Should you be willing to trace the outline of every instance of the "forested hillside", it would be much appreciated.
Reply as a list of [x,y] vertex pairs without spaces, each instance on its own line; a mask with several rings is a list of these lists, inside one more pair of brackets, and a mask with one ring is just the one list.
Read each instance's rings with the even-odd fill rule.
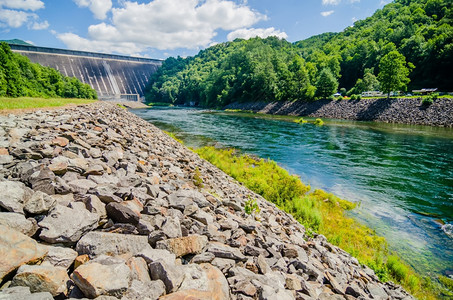
[[20,97],[24,96],[31,97],[42,97],[46,98],[53,97],[97,99],[97,94],[89,85],[81,83],[78,79],[70,77],[66,77],[56,70],[48,67],[44,67],[35,63],[31,63],[27,57],[12,52],[8,44],[3,41],[0,45],[0,96],[13,97]]
[[400,90],[426,88],[438,88],[442,91],[449,91],[453,89],[453,7],[450,0],[395,0],[366,20],[358,21],[352,26],[339,33],[327,33],[292,44],[276,38],[241,40],[219,44],[202,51],[197,56],[186,58],[170,58],[165,61],[161,69],[153,76],[146,96],[148,102],[195,103],[205,106],[221,107],[234,101],[274,101],[313,100],[328,97],[338,90],[346,91],[350,94],[358,94],[367,90],[390,89],[388,82],[381,86],[378,77],[383,83],[385,75],[379,74],[383,66],[399,65],[404,73],[410,74],[408,79],[403,78],[394,88]]

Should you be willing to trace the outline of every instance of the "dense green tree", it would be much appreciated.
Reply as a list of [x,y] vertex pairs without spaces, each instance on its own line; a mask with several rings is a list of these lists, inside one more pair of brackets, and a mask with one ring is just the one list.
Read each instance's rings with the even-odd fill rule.
[[411,66],[408,67],[406,61],[405,57],[397,51],[391,51],[382,58],[379,64],[379,71],[378,78],[381,84],[382,91],[388,93],[388,97],[390,96],[390,92],[395,91],[406,91],[407,85],[410,81],[409,76]]
[[[292,44],[274,37],[265,39],[255,38],[248,40],[237,39],[231,42],[219,44],[204,50],[194,57],[167,59],[160,70],[151,78],[151,83],[146,94],[147,102],[197,103],[204,106],[222,106],[235,101],[276,101],[311,100],[330,96],[322,83],[328,77],[331,82],[338,81],[339,86],[348,89],[348,94],[381,88],[376,77],[380,62],[390,53],[397,51],[406,58],[409,66],[414,65],[415,69],[406,76],[411,81],[403,80],[408,88],[415,89],[432,87],[444,91],[451,91],[453,79],[453,12],[451,0],[395,0],[377,11],[369,18],[357,21],[340,33],[326,33]],[[329,71],[333,78],[325,74],[325,69]]]
[[338,86],[338,82],[337,80],[332,73],[329,68],[325,68],[321,70],[319,78],[316,84],[316,95],[320,98],[327,98],[337,92]]
[[15,97],[27,96],[34,97],[66,97],[96,99],[98,94],[88,85],[81,83],[78,79],[66,77],[54,69],[30,62],[28,58],[17,53],[13,53],[7,43],[3,42],[0,45],[0,96]]

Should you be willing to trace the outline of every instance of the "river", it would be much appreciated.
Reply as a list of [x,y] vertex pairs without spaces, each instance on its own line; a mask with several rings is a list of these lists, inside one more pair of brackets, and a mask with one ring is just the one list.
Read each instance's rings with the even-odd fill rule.
[[358,207],[349,213],[354,218],[374,229],[388,240],[390,249],[395,251],[418,271],[424,274],[453,274],[453,229],[453,190],[453,129],[368,122],[358,122],[339,120],[325,120],[325,126],[293,123],[294,118],[181,108],[152,108],[131,111],[162,129],[173,132],[190,147],[198,147],[215,144],[240,149],[244,152],[274,160],[288,171],[301,177],[302,181],[314,188],[320,188],[348,200],[359,203]]

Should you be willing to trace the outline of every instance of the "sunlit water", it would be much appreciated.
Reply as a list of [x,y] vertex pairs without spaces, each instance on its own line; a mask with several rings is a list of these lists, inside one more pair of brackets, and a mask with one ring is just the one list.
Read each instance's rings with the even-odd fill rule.
[[299,175],[304,183],[310,184],[312,188],[320,188],[333,193],[343,198],[361,204],[350,215],[373,228],[377,233],[386,237],[392,250],[396,251],[417,270],[423,273],[432,272],[447,274],[453,273],[453,150],[453,129],[331,120],[321,127],[310,124],[296,124],[287,118],[278,119],[248,114],[236,114],[179,108],[154,108],[150,109],[132,110],[136,114],[163,129],[175,132],[188,146],[197,147],[218,143],[224,146],[237,148],[249,153],[274,160],[292,173]]

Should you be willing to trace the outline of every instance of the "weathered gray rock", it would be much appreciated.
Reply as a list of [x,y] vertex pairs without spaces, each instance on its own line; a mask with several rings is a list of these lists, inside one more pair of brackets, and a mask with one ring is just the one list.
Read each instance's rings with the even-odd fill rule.
[[87,210],[98,215],[100,219],[103,219],[107,217],[107,213],[105,207],[105,205],[97,196],[93,195],[84,195],[84,197],[82,197],[82,200],[85,205]]
[[43,229],[40,234],[40,238],[49,243],[67,243],[72,244],[77,242],[82,236],[85,233],[96,228],[100,217],[96,214],[91,213],[87,210],[78,210],[60,205],[56,205],[42,221],[37,224]]
[[135,225],[139,223],[140,215],[125,205],[121,203],[112,202],[106,205],[106,210],[108,217],[112,219],[114,222],[123,223],[127,223]]
[[130,286],[125,294],[123,299],[132,300],[155,300],[160,299],[161,296],[165,294],[165,285],[161,280],[157,280],[144,283],[137,280],[133,280]]
[[32,239],[18,231],[0,224],[0,281],[8,274],[24,264],[31,263],[35,263],[43,259],[47,252],[45,248]]
[[130,274],[130,269],[123,263],[104,265],[96,262],[84,264],[75,269],[71,277],[74,282],[77,286],[87,297],[94,298],[103,295],[113,296],[119,298],[123,296],[129,286]]
[[89,189],[91,188],[95,188],[97,185],[96,183],[90,180],[84,179],[78,179],[68,182],[68,184],[70,187],[73,193],[86,194]]
[[24,215],[18,213],[6,212],[0,212],[0,225],[3,225],[19,231],[24,234],[28,236],[34,235],[38,229],[37,223],[35,219],[30,218],[26,219]]
[[169,293],[175,292],[179,287],[184,278],[184,273],[179,267],[175,265],[160,259],[149,264],[150,275],[153,280],[162,280],[164,283],[166,288],[166,292]]
[[56,206],[57,202],[54,198],[47,194],[40,191],[35,191],[32,196],[25,202],[24,209],[27,213],[34,214],[42,214],[46,213],[50,210]]
[[148,238],[144,236],[129,235],[113,233],[95,232],[89,232],[82,237],[78,242],[76,246],[76,251],[80,254],[87,254],[92,258],[103,254],[110,255],[119,255],[128,254],[131,256],[135,255],[144,249],[152,249],[148,243]]
[[238,261],[246,261],[247,259],[237,248],[233,248],[228,246],[227,245],[216,242],[209,242],[205,252],[209,252],[215,255],[216,257],[221,258],[232,259]]
[[16,287],[10,287],[0,290],[0,300],[53,300],[54,298],[49,292],[31,293],[29,287],[18,286]]
[[18,270],[12,281],[12,286],[25,286],[29,287],[31,292],[48,292],[54,296],[67,293],[67,285],[69,278],[66,272],[66,269],[61,267],[33,265],[22,265]]
[[177,292],[167,295],[159,299],[169,300],[184,299],[205,299],[226,300],[230,299],[230,291],[228,283],[225,277],[220,270],[209,264],[195,265],[197,264],[191,264],[184,267],[184,278]]
[[174,238],[181,237],[182,235],[180,222],[179,218],[175,217],[167,217],[161,229],[166,236],[170,238]]
[[132,280],[137,280],[143,283],[150,282],[151,282],[151,279],[149,274],[148,265],[146,261],[141,257],[132,257],[127,260],[126,264],[129,268],[131,272],[130,276]]
[[47,263],[54,266],[58,267],[62,267],[66,269],[67,269],[71,266],[78,255],[78,253],[72,249],[71,248],[63,247],[47,246],[48,253],[44,259],[43,264]]
[[161,249],[165,249],[173,253],[178,257],[180,257],[189,254],[197,254],[201,253],[203,249],[207,244],[208,240],[206,236],[197,235],[185,236],[187,237],[176,238],[159,241],[156,244],[156,248]]
[[47,167],[44,168],[40,170],[39,170],[32,174],[28,180],[31,185],[33,190],[36,191],[40,191],[48,194],[51,195],[55,193],[55,190],[53,184],[52,184],[55,178],[55,176],[53,172]]
[[142,258],[149,264],[160,259],[161,259],[170,264],[174,264],[176,258],[175,254],[172,253],[167,250],[163,249],[152,249],[148,244],[148,247],[143,248],[135,254],[137,257],[141,257]]
[[215,259],[215,255],[213,253],[207,252],[205,252],[194,256],[191,261],[191,263],[201,264],[202,263],[210,263]]
[[0,198],[0,206],[8,211],[13,212],[19,213],[23,214],[23,209],[24,205],[32,195],[33,191],[26,187],[22,182],[12,181],[0,181],[0,191],[2,191],[2,195]]

